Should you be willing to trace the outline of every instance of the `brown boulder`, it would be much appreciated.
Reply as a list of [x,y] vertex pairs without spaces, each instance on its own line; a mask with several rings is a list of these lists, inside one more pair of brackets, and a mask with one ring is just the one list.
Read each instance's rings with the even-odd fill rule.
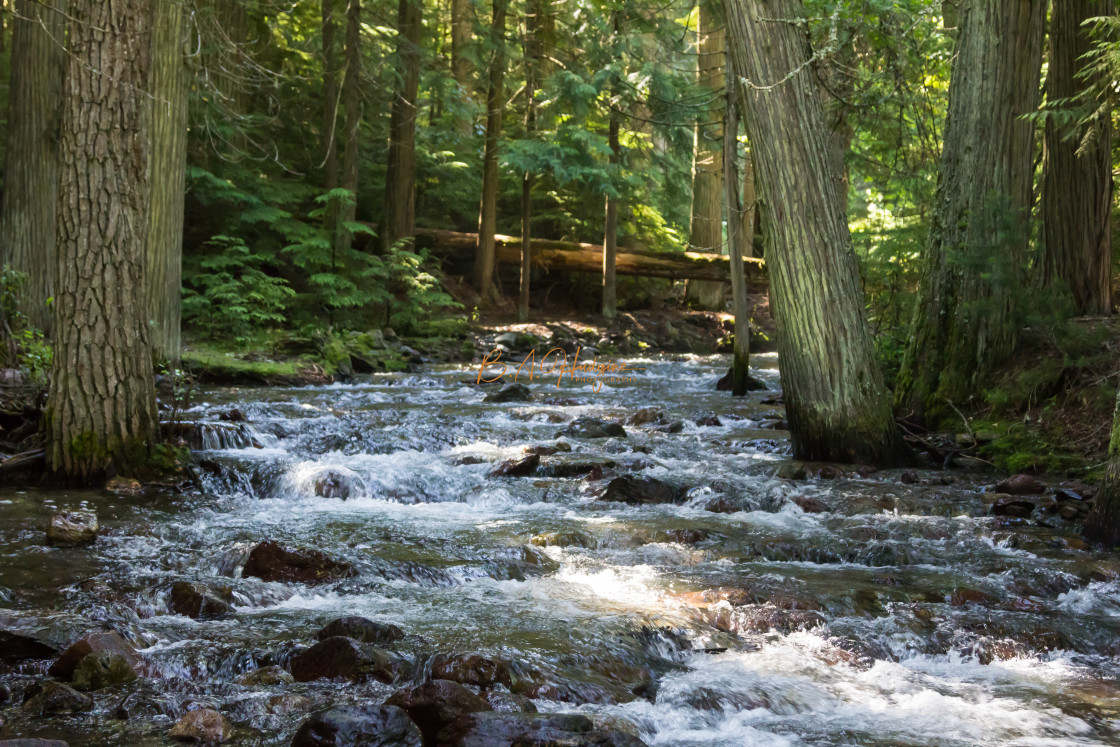
[[489,473],[489,477],[520,477],[529,476],[533,474],[539,466],[541,460],[539,454],[531,453],[522,457],[503,461]]
[[421,685],[403,689],[395,693],[384,704],[388,706],[396,706],[404,710],[420,730],[425,745],[455,744],[469,727],[471,714],[492,709],[490,704],[461,684],[445,680],[432,680]]
[[228,589],[220,590],[221,598],[212,590],[200,584],[188,582],[177,582],[171,587],[168,605],[171,611],[187,617],[204,620],[217,619],[228,615],[232,610],[230,602],[233,593]]
[[992,492],[1003,493],[1014,495],[1025,495],[1040,494],[1045,491],[1047,485],[1037,478],[1026,474],[1015,474],[998,483],[992,488]]
[[382,645],[390,644],[404,637],[404,632],[396,625],[378,622],[359,616],[348,616],[334,620],[319,631],[315,636],[320,640],[338,636],[343,636],[367,643]]
[[94,511],[63,511],[52,514],[46,528],[46,538],[48,544],[57,547],[71,547],[89,544],[96,540],[99,527],[97,516]]
[[320,551],[308,549],[289,549],[269,540],[257,545],[252,549],[242,572],[243,577],[256,577],[266,581],[313,583],[333,580],[349,574],[352,570],[352,566],[345,562],[332,559]]
[[220,713],[211,709],[201,709],[189,712],[180,718],[174,726],[169,730],[168,735],[171,739],[187,742],[224,743],[232,737],[233,731],[232,724]]
[[296,681],[305,682],[321,679],[341,678],[357,681],[371,678],[386,683],[394,681],[405,670],[405,662],[389,652],[344,636],[334,636],[325,639],[292,658],[289,668]]
[[830,512],[832,509],[829,505],[814,497],[810,496],[795,496],[790,499],[794,504],[801,508],[804,513],[810,513],[814,514]]
[[48,670],[48,674],[59,679],[70,680],[80,662],[90,653],[103,653],[116,654],[125,659],[132,668],[138,668],[142,662],[142,658],[131,643],[114,630],[89,635],[79,640],[66,649]]
[[510,686],[511,682],[507,664],[503,661],[491,659],[480,654],[436,654],[431,661],[431,675],[433,679],[446,680],[486,688],[496,684]]

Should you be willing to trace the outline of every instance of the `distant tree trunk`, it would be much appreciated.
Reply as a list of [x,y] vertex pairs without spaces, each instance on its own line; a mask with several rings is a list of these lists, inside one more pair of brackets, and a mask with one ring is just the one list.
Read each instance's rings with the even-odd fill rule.
[[[616,268],[618,216],[618,198],[612,194],[608,194],[606,200],[603,255],[602,304],[602,313],[605,318],[613,320],[617,312]],[[611,152],[610,163],[615,166],[620,163],[619,153],[620,149],[619,138],[620,118],[613,103],[609,121],[608,140]]]
[[742,201],[740,195],[737,170],[738,106],[735,85],[729,85],[725,94],[726,112],[724,120],[723,182],[728,220],[728,249],[733,301],[734,327],[732,378],[732,394],[737,397],[745,396],[750,387],[749,373],[750,314],[743,257],[749,255],[753,234],[754,191],[753,176],[749,157],[744,170],[746,182]]
[[322,28],[322,44],[324,75],[324,100],[322,142],[321,146],[324,155],[323,166],[323,186],[327,191],[338,187],[337,129],[338,99],[338,65],[336,35],[336,23],[334,18],[335,0],[321,0]]
[[950,84],[948,118],[945,133],[935,211],[925,251],[925,263],[909,345],[899,374],[896,402],[901,410],[932,421],[947,413],[946,403],[960,402],[974,395],[981,377],[1012,352],[1016,338],[1015,307],[1023,294],[1022,277],[1028,240],[1033,168],[1033,124],[1021,117],[1036,110],[1045,0],[973,0],[963,7],[957,52]]
[[1100,542],[1111,548],[1120,544],[1120,390],[1118,393],[1114,414],[1106,469],[1097,494],[1094,507],[1086,519],[1083,529],[1084,536],[1091,540]]
[[356,214],[356,201],[359,179],[359,137],[362,114],[360,92],[361,62],[360,37],[361,25],[361,13],[360,0],[348,0],[345,46],[345,68],[342,89],[345,112],[345,124],[344,131],[345,143],[341,167],[341,181],[340,186],[351,193],[352,199],[337,206],[337,221],[334,232],[334,249],[336,253],[349,247],[352,240],[351,233],[341,224],[354,221]]
[[417,114],[417,100],[420,71],[420,38],[422,27],[422,0],[400,0],[398,12],[398,38],[397,49],[400,67],[401,87],[393,99],[385,193],[384,226],[381,232],[381,248],[386,251],[397,241],[415,235],[415,130]]
[[12,44],[6,160],[2,208],[0,212],[0,263],[28,275],[21,306],[31,325],[49,333],[54,319],[47,301],[54,294],[56,265],[55,239],[59,165],[58,134],[65,52],[63,48],[66,0],[50,0],[41,3],[28,0],[16,0]]
[[467,55],[467,51],[470,45],[472,36],[471,9],[470,0],[451,0],[450,12],[451,16],[451,61],[452,75],[460,87],[469,95],[473,93],[473,83],[471,75],[471,62]]
[[[1070,291],[1077,314],[1083,315],[1106,315],[1111,313],[1111,213],[1112,191],[1110,114],[1105,112],[1086,128],[1061,127],[1052,119],[1047,120],[1045,132],[1046,162],[1042,193],[1042,214],[1044,225],[1044,251],[1040,269],[1043,286]],[[1114,0],[1058,0],[1052,7],[1049,37],[1050,47],[1047,81],[1048,100],[1068,99],[1078,95],[1094,82],[1076,77],[1083,64],[1080,58],[1091,50],[1092,43],[1081,22],[1088,18],[1116,13]],[[1078,155],[1082,140],[1087,141],[1085,151]]]
[[[616,316],[617,307],[616,284],[616,263],[617,247],[618,199],[612,192],[607,195],[605,208],[602,289],[602,315],[612,321]],[[609,105],[610,109],[608,127],[608,143],[610,150],[609,162],[612,166],[612,175],[616,174],[617,168],[621,161],[619,137],[620,131],[620,115],[618,111],[617,86],[612,82]],[[612,15],[612,27],[616,39],[621,27],[618,10],[613,10]]]
[[[724,67],[727,37],[718,8],[718,0],[704,0],[699,4],[698,37],[698,84],[701,90],[709,94],[712,100],[699,114],[699,121],[694,131],[694,147],[691,214],[689,242],[693,251],[712,253],[723,253],[723,165],[722,120],[724,113],[722,90],[725,85]],[[724,286],[721,282],[689,280],[686,287],[686,302],[698,308],[717,310],[723,307]]]
[[54,364],[45,421],[45,436],[50,470],[72,482],[92,484],[111,473],[128,473],[147,462],[159,434],[146,304],[147,290],[146,256],[150,109],[145,93],[149,79],[151,9],[147,0],[74,0],[70,10],[67,91],[63,106],[60,139],[61,173],[58,209],[58,286],[56,291]]
[[[525,29],[524,54],[526,73],[526,109],[525,124],[526,138],[531,138],[535,134],[536,122],[536,93],[538,58],[540,54],[540,44],[537,36],[542,0],[529,0],[525,20]],[[528,321],[530,292],[531,268],[531,228],[533,172],[526,170],[522,177],[521,219],[522,241],[518,311],[518,321],[524,323]]]
[[487,97],[487,112],[483,170],[482,194],[480,203],[479,240],[473,271],[474,286],[485,302],[496,300],[497,292],[494,285],[496,210],[499,182],[498,159],[498,148],[501,132],[504,101],[504,76],[506,63],[504,37],[508,0],[493,0],[493,17],[490,35],[491,52],[492,56],[489,67],[489,85]]
[[180,358],[181,270],[184,223],[188,120],[188,81],[184,65],[186,20],[183,6],[177,2],[152,2],[152,59],[150,92],[152,96],[150,183],[151,187],[147,255],[149,282],[148,310],[152,326],[152,349],[156,358],[178,366]]
[[805,16],[800,0],[724,0],[734,69],[750,82],[741,87],[744,114],[758,185],[767,210],[767,255],[787,416],[797,458],[891,464],[899,462],[903,452],[867,324],[857,264],[832,170],[820,93],[810,70],[811,53],[802,27]]

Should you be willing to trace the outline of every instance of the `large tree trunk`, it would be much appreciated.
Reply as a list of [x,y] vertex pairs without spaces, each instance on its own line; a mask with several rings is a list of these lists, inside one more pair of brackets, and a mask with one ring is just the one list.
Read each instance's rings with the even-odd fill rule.
[[489,85],[487,97],[487,113],[483,168],[482,194],[480,203],[479,238],[473,273],[474,286],[485,302],[495,300],[498,294],[494,285],[496,212],[499,182],[498,159],[498,149],[501,132],[504,101],[505,45],[504,39],[508,0],[493,0],[493,17],[490,37],[492,56],[489,68]]
[[[612,191],[606,198],[604,229],[602,289],[602,315],[609,320],[615,319],[617,308],[616,279],[618,212],[618,199]],[[612,166],[612,174],[616,172],[621,161],[620,154],[620,114],[618,110],[617,85],[612,82],[611,94],[608,104],[610,108],[608,123],[608,145],[610,149],[609,162]],[[612,28],[616,39],[621,27],[618,9],[612,12]]]
[[[699,114],[699,120],[694,131],[694,147],[691,214],[689,240],[691,250],[706,253],[723,253],[723,164],[722,119],[724,114],[723,99],[720,94],[725,85],[726,32],[716,5],[719,0],[704,0],[699,4],[698,23],[698,84],[701,91],[710,95],[711,101]],[[715,310],[722,309],[724,284],[705,281],[688,281],[686,291],[686,302],[698,308]]]
[[55,240],[59,166],[58,153],[58,132],[64,63],[65,0],[41,2],[17,0],[13,32],[6,159],[2,208],[0,212],[0,264],[28,275],[20,308],[33,326],[49,333],[53,319],[48,303],[54,292],[56,264]]
[[734,69],[750,82],[741,86],[744,118],[751,144],[756,178],[767,212],[767,260],[771,281],[771,302],[777,324],[782,383],[794,451],[798,458],[882,464],[898,463],[903,453],[867,324],[857,263],[832,169],[820,94],[810,68],[811,54],[803,28],[805,16],[800,0],[724,0]]
[[360,86],[361,68],[361,52],[360,48],[361,16],[360,0],[348,0],[345,42],[345,68],[341,94],[344,100],[345,118],[344,134],[345,142],[341,168],[341,178],[340,187],[349,191],[352,198],[336,206],[337,221],[334,227],[335,253],[340,252],[351,245],[352,238],[350,232],[344,227],[344,223],[354,221],[356,216],[356,201],[359,178],[359,137],[362,114]]
[[1109,455],[1105,473],[1097,494],[1094,507],[1086,519],[1083,529],[1084,535],[1091,540],[1101,542],[1110,547],[1120,544],[1120,390],[1118,390],[1109,447]]
[[[1062,127],[1052,118],[1047,120],[1045,133],[1046,163],[1042,194],[1042,215],[1044,223],[1044,250],[1040,269],[1043,287],[1070,292],[1077,313],[1083,315],[1108,315],[1111,311],[1111,201],[1112,195],[1110,114],[1106,110],[1087,127]],[[1107,0],[1059,0],[1053,4],[1049,34],[1050,49],[1046,96],[1050,101],[1073,98],[1095,82],[1076,77],[1083,65],[1081,57],[1090,51],[1092,43],[1081,22],[1088,18],[1115,13],[1115,4]],[[1077,154],[1083,139],[1087,144],[1083,153]]]
[[128,474],[147,462],[159,433],[146,305],[148,284],[145,245],[148,228],[149,103],[145,93],[149,79],[151,7],[146,0],[75,0],[70,9],[67,91],[63,107],[60,140],[61,176],[58,209],[58,284],[55,296],[55,350],[45,427],[50,470],[70,481],[91,484],[113,472]]
[[151,325],[153,352],[157,359],[170,362],[176,368],[180,359],[181,269],[184,222],[188,119],[188,83],[184,62],[186,35],[186,16],[182,4],[158,0],[153,3],[151,91],[152,97],[150,182],[151,188],[147,253],[149,284],[148,308]]
[[900,372],[896,394],[899,409],[932,421],[947,413],[946,403],[964,401],[973,395],[982,376],[1012,352],[1016,338],[1016,304],[1023,293],[1022,278],[1029,233],[1033,162],[1033,124],[1022,117],[1036,109],[1045,0],[973,0],[963,8],[959,41],[950,84],[948,120],[945,133],[935,211],[925,251],[925,263],[909,346]]
[[421,0],[400,0],[398,12],[398,38],[397,49],[400,67],[401,87],[393,101],[392,108],[384,210],[384,226],[381,232],[382,250],[388,250],[397,240],[415,235],[415,129],[417,113],[417,100],[420,72],[420,44],[422,7]]
[[734,319],[734,331],[732,377],[732,394],[737,397],[745,396],[750,388],[749,367],[750,315],[744,262],[744,256],[749,256],[749,248],[753,239],[753,216],[755,199],[752,167],[748,156],[744,170],[746,183],[742,199],[739,190],[737,166],[738,114],[737,86],[729,85],[726,92],[726,114],[724,120],[724,142],[723,146],[724,190],[728,221],[728,243]]
[[471,5],[470,0],[451,0],[450,8],[451,22],[451,66],[454,79],[467,95],[472,94],[474,85],[471,74],[471,63],[467,53],[472,38]]
[[321,0],[322,30],[322,45],[324,76],[323,80],[324,88],[322,146],[323,155],[323,186],[327,191],[338,187],[337,127],[338,102],[338,65],[336,35],[337,25],[334,16],[335,0]]
[[[536,122],[536,103],[537,71],[541,46],[537,33],[541,11],[542,0],[529,0],[525,17],[525,29],[524,52],[526,75],[526,106],[525,125],[526,137],[531,138],[535,134]],[[522,249],[518,309],[518,321],[523,323],[528,322],[532,255],[531,250],[531,229],[533,173],[527,169],[522,177],[521,217],[522,239]]]

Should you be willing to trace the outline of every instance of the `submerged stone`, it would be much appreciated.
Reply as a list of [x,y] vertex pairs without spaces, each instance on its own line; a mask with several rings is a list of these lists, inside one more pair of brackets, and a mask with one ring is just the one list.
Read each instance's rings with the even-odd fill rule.
[[313,583],[335,580],[349,574],[353,567],[348,563],[332,559],[318,550],[304,549],[288,549],[270,540],[256,545],[250,553],[242,573],[243,577],[256,577],[266,581],[275,581]]
[[220,713],[211,709],[201,709],[189,712],[180,718],[168,733],[169,737],[177,741],[211,743],[224,743],[233,737],[233,725]]
[[96,511],[59,511],[51,515],[46,530],[47,543],[56,547],[71,547],[89,544],[96,540],[99,527]]
[[359,706],[348,705],[334,707],[313,714],[301,724],[291,743],[291,747],[419,747],[423,744],[420,730],[402,709],[393,705],[371,706]]
[[404,637],[404,631],[396,625],[374,621],[360,616],[348,616],[334,620],[319,631],[315,636],[320,640],[337,636],[344,636],[363,642],[381,645],[390,644]]

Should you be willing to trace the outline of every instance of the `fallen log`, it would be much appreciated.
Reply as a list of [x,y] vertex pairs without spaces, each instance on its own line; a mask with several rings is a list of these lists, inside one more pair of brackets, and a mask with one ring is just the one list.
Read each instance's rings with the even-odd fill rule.
[[[616,273],[625,275],[674,279],[730,281],[729,257],[720,255],[693,252],[671,253],[620,247],[616,256]],[[548,272],[602,272],[602,245],[546,239],[532,239],[532,263]],[[417,229],[417,247],[429,249],[435,256],[461,260],[472,258],[477,241],[477,234],[434,229]],[[521,254],[521,237],[495,235],[497,262],[519,265]],[[756,258],[744,258],[747,285],[752,289],[766,288],[768,278],[764,261]]]

